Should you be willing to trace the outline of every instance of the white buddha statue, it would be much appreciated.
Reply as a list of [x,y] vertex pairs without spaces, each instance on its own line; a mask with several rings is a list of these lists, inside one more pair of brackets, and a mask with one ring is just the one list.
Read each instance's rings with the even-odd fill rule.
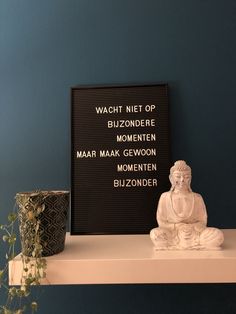
[[189,250],[214,250],[219,249],[224,240],[224,237],[222,231],[216,228],[207,227],[207,214],[205,205],[201,195],[193,192],[190,187],[191,179],[191,168],[187,165],[185,161],[180,160],[175,162],[174,166],[170,170],[170,174],[169,178],[172,185],[170,191],[163,193],[159,200],[157,211],[157,220],[159,227],[152,229],[150,233],[151,240],[154,244],[156,250],[174,250],[178,249]]

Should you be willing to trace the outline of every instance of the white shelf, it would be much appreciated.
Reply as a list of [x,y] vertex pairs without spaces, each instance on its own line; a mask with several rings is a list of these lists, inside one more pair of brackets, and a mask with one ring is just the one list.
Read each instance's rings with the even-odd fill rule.
[[[62,285],[73,284],[107,284],[138,283],[223,283],[236,282],[236,229],[224,229],[225,241],[222,250],[216,251],[154,251],[149,235],[126,235],[72,236],[67,233],[65,250],[61,253],[47,258],[47,279],[42,284]],[[14,260],[9,263],[9,281],[10,285],[19,285],[22,272],[22,264],[19,254]]]

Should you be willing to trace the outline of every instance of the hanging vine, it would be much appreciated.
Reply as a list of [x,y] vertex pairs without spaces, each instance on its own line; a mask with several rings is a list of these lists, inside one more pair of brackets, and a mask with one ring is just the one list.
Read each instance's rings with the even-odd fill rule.
[[[38,303],[32,296],[32,287],[35,286],[40,285],[42,279],[46,278],[46,270],[47,266],[46,259],[42,257],[42,252],[40,224],[40,214],[44,211],[45,207],[43,203],[44,194],[37,192],[39,197],[27,197],[24,199],[15,199],[21,210],[17,211],[15,205],[13,212],[8,215],[8,222],[5,224],[0,224],[0,229],[2,241],[3,241],[1,246],[6,249],[5,260],[3,267],[0,266],[0,294],[2,294],[1,289],[5,290],[6,297],[4,304],[0,304],[0,314],[22,314],[31,311],[31,313],[35,313],[38,308]],[[22,273],[20,286],[9,286],[8,279],[9,262],[14,263],[15,253],[15,248],[17,241],[16,228],[19,219],[24,219],[26,223],[24,224],[20,224],[20,232],[27,231],[28,236],[25,244],[22,243],[22,252],[20,256],[22,264]],[[27,228],[27,230],[22,229]]]

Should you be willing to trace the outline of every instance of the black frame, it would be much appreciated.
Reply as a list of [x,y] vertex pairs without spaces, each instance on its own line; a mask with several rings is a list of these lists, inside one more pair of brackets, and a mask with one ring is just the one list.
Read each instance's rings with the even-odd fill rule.
[[[108,86],[80,86],[71,88],[71,234],[133,234],[148,233],[151,228],[157,224],[155,216],[157,202],[161,193],[169,188],[168,178],[170,163],[169,129],[168,106],[168,84],[163,83],[148,85]],[[137,125],[143,121],[152,125],[145,126],[122,128],[108,127],[108,121],[119,121],[119,126],[121,120],[128,120],[127,125],[134,120],[138,120]],[[145,171],[118,171],[117,165],[135,165],[146,164],[157,165]],[[146,141],[118,142],[117,135],[132,135],[130,139],[137,139],[134,134],[156,134],[154,142],[154,135],[148,140],[147,135],[142,135]],[[146,154],[150,148],[151,156],[124,156],[124,149],[131,149],[132,154],[141,148]],[[95,109],[99,107],[114,108],[118,108],[116,113],[97,113]],[[142,184],[142,186],[123,187],[119,186],[115,187],[115,179],[118,185],[126,184],[129,179],[135,184]],[[126,113],[128,105],[131,110],[139,110],[139,111]],[[151,112],[145,111],[150,109],[153,104],[156,108]],[[106,153],[100,157],[101,151]],[[147,182],[151,186],[144,186]],[[119,169],[124,170],[124,166]]]

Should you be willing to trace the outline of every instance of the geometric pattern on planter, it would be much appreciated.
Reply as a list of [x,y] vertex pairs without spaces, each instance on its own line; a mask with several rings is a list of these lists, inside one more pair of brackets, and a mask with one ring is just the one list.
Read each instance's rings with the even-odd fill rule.
[[[59,253],[64,250],[65,243],[66,227],[67,219],[69,208],[70,197],[68,191],[40,191],[39,193],[44,195],[43,201],[40,204],[40,206],[44,206],[44,210],[41,212],[37,218],[40,220],[39,229],[40,239],[40,243],[42,246],[42,257],[49,256]],[[31,222],[26,214],[26,211],[24,207],[23,200],[25,197],[26,193],[17,193],[17,202],[19,206],[20,233],[22,246],[22,251],[24,255],[31,256],[34,247],[32,245],[32,231],[30,228],[32,227]],[[36,192],[27,192],[27,194],[33,202],[37,197],[38,196]],[[22,196],[22,202],[21,199],[21,194]]]

